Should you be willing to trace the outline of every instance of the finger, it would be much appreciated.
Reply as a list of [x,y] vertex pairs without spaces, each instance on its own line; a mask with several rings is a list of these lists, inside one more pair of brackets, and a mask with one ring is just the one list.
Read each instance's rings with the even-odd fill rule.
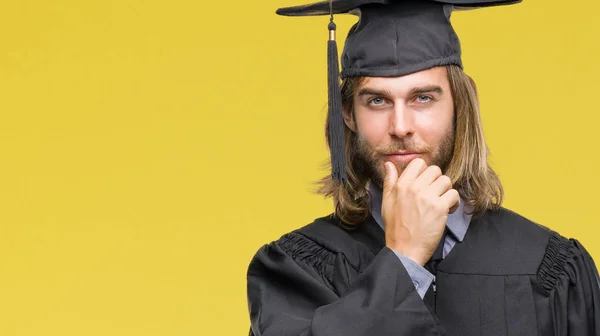
[[[436,196],[440,196],[452,188],[452,182],[451,180],[448,176],[444,175],[439,175],[427,188],[428,192],[430,192]],[[421,174],[424,175],[425,173]]]
[[385,175],[383,189],[383,195],[387,195],[395,184],[398,178],[398,173],[396,168],[394,164],[390,162],[386,162],[384,163],[385,171]]
[[459,208],[460,204],[460,199],[459,197],[459,201],[453,206],[449,209],[449,214],[452,214],[453,213]]
[[[455,189],[450,189],[440,197],[440,199],[444,205],[444,207],[448,209],[449,213],[452,208],[457,207],[459,207],[457,205],[460,201],[460,197],[458,191]],[[456,210],[455,208],[454,211]]]
[[[419,190],[427,188],[438,179],[442,174],[442,170],[437,166],[433,165],[428,167],[415,179],[413,183],[414,187]],[[440,196],[444,192],[448,190],[444,190],[444,191],[435,195],[436,196]]]
[[427,164],[424,160],[420,158],[416,158],[411,161],[404,170],[400,176],[399,180],[405,183],[409,183],[413,181],[427,168]]

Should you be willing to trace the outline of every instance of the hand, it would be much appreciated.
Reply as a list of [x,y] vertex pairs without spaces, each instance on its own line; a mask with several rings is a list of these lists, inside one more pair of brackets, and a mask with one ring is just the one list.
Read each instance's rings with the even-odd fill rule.
[[418,158],[411,161],[399,177],[395,165],[389,162],[385,163],[386,173],[383,190],[382,211],[382,216],[385,227],[386,246],[410,258],[419,264],[424,265],[431,257],[439,243],[444,231],[448,214],[454,212],[460,201],[458,190],[452,189],[451,179],[443,174],[438,166],[427,166],[423,159]]

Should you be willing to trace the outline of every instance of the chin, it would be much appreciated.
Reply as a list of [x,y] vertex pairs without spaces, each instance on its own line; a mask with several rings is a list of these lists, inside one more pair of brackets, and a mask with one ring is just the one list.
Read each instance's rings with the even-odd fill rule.
[[[398,172],[399,177],[408,165],[408,163],[398,162],[392,162],[395,166]],[[384,163],[387,161],[382,161],[378,166],[378,172],[383,178],[385,175],[385,170]]]

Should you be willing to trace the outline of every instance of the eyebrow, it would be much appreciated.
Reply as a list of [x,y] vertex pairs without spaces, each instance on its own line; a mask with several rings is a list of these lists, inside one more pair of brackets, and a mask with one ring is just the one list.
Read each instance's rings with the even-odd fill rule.
[[416,87],[410,90],[409,94],[412,95],[426,93],[433,93],[442,94],[443,92],[442,88],[440,86],[436,85],[427,85],[429,86],[420,87]]
[[368,88],[361,88],[357,94],[358,97],[369,95],[380,96],[391,96],[391,92],[387,90],[380,90]]
[[[422,87],[414,87],[409,91],[409,95],[413,95],[427,93],[433,93],[442,94],[443,92],[442,88],[437,85],[429,85]],[[369,88],[363,88],[358,91],[357,96],[359,97],[367,95],[384,96],[392,96],[391,92],[387,90],[381,90]]]

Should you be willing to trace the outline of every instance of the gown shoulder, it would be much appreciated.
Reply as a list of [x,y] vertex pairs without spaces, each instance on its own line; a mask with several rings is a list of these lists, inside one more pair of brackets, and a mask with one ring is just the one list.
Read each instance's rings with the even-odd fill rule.
[[371,228],[347,230],[338,225],[332,217],[323,217],[304,227],[286,234],[277,240],[261,247],[250,263],[247,274],[247,292],[252,334],[256,336],[286,335],[295,336],[340,335],[356,336],[361,335],[392,335],[397,336],[420,335],[441,335],[441,326],[431,314],[416,291],[410,277],[393,251],[382,246],[376,254],[380,232],[371,237],[369,233],[383,231],[369,223]]

